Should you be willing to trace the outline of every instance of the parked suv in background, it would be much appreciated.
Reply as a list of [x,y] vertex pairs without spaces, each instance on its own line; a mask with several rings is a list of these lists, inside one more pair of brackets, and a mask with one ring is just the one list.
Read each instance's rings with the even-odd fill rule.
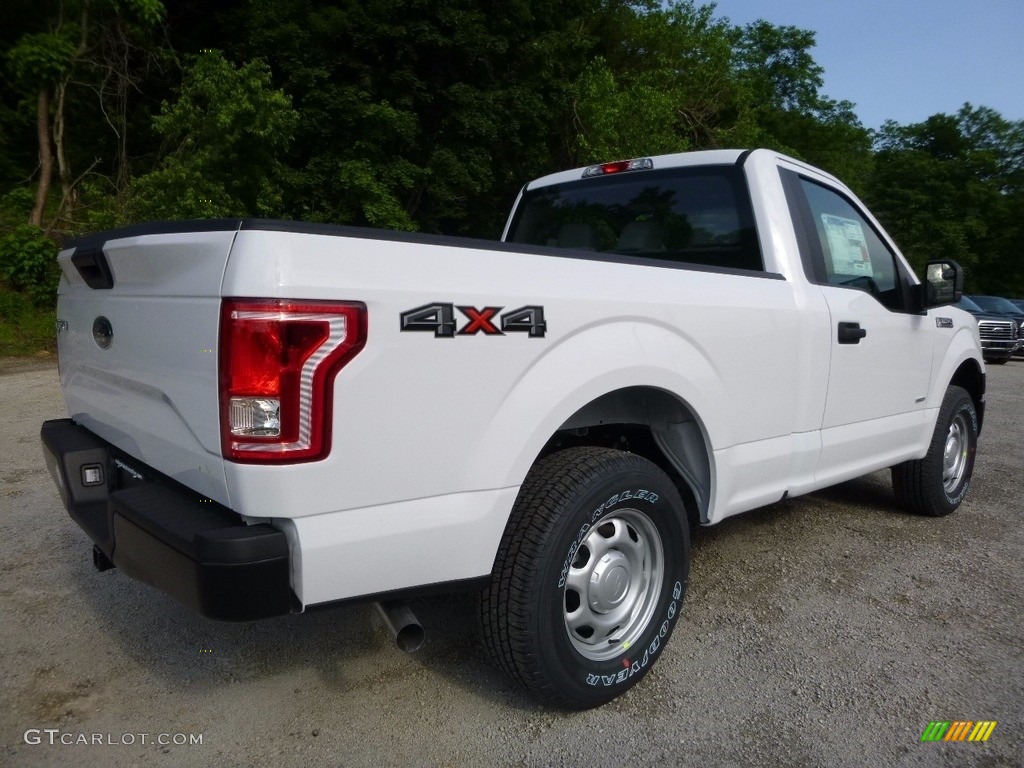
[[[1024,313],[1024,299],[1010,299],[1009,301],[1020,309],[1021,312]],[[1024,340],[1022,340],[1018,348],[1017,354],[1024,355]],[[1019,330],[1019,335],[1024,336],[1024,331]]]
[[995,315],[1013,319],[1017,326],[1018,332],[1018,346],[1015,353],[1019,356],[1024,356],[1024,347],[1019,340],[1024,336],[1024,309],[1008,299],[995,296],[973,296],[968,297],[972,300],[986,312]]
[[984,361],[988,363],[1005,364],[1019,347],[1019,326],[1012,317],[987,312],[970,297],[965,295],[954,305],[974,315],[978,323]]

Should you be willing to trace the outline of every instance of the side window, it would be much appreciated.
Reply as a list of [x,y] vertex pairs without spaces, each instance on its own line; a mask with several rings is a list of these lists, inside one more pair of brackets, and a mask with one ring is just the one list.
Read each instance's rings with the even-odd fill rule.
[[815,261],[814,271],[820,282],[833,286],[862,290],[871,294],[886,307],[896,311],[904,309],[899,270],[895,256],[883,242],[869,223],[851,203],[837,192],[801,177],[800,184],[807,203],[820,248],[812,248],[812,257]]

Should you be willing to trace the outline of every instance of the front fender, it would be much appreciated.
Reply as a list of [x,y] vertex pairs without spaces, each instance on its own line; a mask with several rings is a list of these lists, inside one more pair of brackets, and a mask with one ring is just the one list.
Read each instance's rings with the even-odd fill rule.
[[[934,374],[932,378],[932,386],[927,399],[927,408],[936,410],[940,408],[947,388],[963,365],[969,361],[975,363],[983,377],[985,368],[976,326],[963,325],[957,328],[944,350],[937,344],[935,351]],[[983,412],[984,392],[982,387],[979,416],[980,420]]]

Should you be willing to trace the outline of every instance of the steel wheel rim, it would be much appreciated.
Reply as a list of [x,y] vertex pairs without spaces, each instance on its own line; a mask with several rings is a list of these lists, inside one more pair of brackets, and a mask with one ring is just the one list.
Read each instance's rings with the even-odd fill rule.
[[607,515],[591,527],[575,552],[567,575],[562,597],[562,607],[565,630],[575,650],[591,661],[603,661],[613,658],[634,645],[651,623],[665,579],[664,552],[660,534],[650,518],[636,510],[626,509]]
[[942,474],[943,486],[947,494],[951,494],[960,484],[965,474],[968,459],[969,435],[966,419],[963,414],[958,414],[950,424],[945,443],[943,455],[943,470]]

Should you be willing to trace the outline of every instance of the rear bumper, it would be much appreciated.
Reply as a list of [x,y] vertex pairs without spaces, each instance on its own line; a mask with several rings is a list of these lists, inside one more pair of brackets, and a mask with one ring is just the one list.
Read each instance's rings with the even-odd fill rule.
[[72,519],[89,535],[98,550],[124,573],[160,589],[207,617],[224,620],[244,621],[288,613],[292,605],[288,543],[283,532],[265,524],[247,525],[239,515],[215,502],[202,497],[127,456],[68,419],[45,421],[40,432],[46,463]]

